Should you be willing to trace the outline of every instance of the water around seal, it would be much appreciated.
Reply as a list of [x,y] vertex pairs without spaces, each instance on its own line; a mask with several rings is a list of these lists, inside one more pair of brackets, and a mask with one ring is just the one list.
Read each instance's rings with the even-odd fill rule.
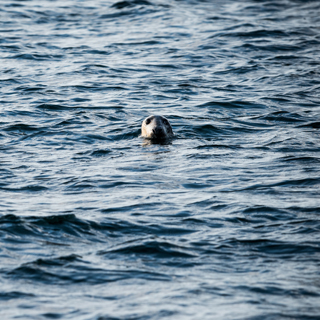
[[[1,140],[0,225],[0,298],[2,319],[75,319],[80,320],[127,319],[251,319],[319,319],[319,298],[320,231],[319,212],[320,199],[319,98],[319,1],[278,0],[174,1],[160,0],[63,0],[2,0],[0,9],[1,85],[0,136]],[[166,115],[172,124],[176,138],[169,144],[141,145],[140,124],[150,114]]]

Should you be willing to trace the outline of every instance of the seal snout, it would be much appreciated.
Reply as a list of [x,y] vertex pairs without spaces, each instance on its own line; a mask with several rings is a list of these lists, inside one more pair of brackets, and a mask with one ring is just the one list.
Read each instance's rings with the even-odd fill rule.
[[168,120],[165,118],[161,116],[149,116],[142,122],[141,131],[141,136],[147,138],[154,140],[162,140],[167,139],[173,136],[173,133],[172,128]]
[[157,127],[159,126],[155,127],[156,128],[152,129],[152,132],[155,138],[159,138],[167,136],[166,135],[162,127]]

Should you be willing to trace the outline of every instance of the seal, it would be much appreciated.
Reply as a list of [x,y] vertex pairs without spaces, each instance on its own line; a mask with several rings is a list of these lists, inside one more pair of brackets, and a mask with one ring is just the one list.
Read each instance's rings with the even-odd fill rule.
[[172,128],[169,122],[165,117],[156,115],[152,115],[148,117],[142,122],[141,131],[141,136],[149,139],[156,140],[163,140],[171,138],[173,134]]

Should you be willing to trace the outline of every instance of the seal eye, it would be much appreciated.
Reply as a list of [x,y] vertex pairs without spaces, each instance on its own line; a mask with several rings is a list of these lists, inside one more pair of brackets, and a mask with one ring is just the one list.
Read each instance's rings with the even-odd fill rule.
[[166,125],[168,125],[169,124],[167,120],[168,119],[163,119],[163,123]]
[[146,125],[148,125],[151,121],[151,119],[149,118],[147,119],[146,120]]

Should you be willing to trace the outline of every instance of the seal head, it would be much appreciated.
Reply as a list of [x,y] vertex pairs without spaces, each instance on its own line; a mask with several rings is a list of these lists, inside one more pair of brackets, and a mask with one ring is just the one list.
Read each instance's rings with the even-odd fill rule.
[[142,122],[141,131],[141,136],[147,138],[154,140],[163,140],[168,139],[173,136],[173,133],[172,128],[169,122],[166,118],[161,116],[152,115],[148,117]]

